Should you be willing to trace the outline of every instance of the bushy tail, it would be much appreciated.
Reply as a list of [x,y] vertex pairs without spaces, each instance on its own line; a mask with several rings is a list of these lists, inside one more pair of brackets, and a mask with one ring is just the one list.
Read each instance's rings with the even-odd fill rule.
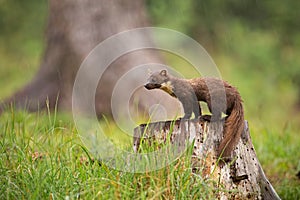
[[237,99],[235,101],[234,106],[232,110],[230,115],[227,118],[225,122],[224,129],[223,134],[224,132],[223,138],[220,144],[218,151],[218,155],[222,157],[222,158],[226,158],[230,157],[232,151],[233,151],[237,144],[239,140],[244,129],[244,114],[241,96],[237,95]]

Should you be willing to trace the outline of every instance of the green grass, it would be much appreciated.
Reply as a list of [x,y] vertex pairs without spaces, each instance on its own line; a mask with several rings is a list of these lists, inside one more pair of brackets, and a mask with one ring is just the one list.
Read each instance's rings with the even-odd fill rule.
[[281,198],[284,199],[300,199],[300,190],[299,186],[300,180],[296,177],[296,173],[300,171],[300,152],[299,150],[300,138],[295,135],[296,130],[291,127],[286,127],[283,131],[270,130],[266,129],[259,132],[261,134],[255,134],[255,138],[254,145],[257,147],[256,150],[257,155],[269,180],[273,185]]
[[[43,112],[35,113],[16,112],[12,110],[6,112],[1,116],[0,127],[0,179],[1,183],[0,194],[0,199],[92,199],[96,198],[107,199],[215,199],[217,193],[220,189],[209,179],[204,179],[199,175],[192,172],[190,161],[191,156],[189,151],[181,158],[175,161],[165,168],[156,171],[143,173],[130,173],[115,170],[94,159],[92,155],[82,143],[74,126],[68,117],[59,114],[58,116]],[[251,132],[257,139],[254,141],[259,159],[268,177],[282,199],[298,199],[300,195],[299,182],[295,175],[300,166],[299,159],[299,138],[294,138],[292,128],[287,128],[281,133],[274,134],[266,130],[259,134]],[[116,140],[118,136],[113,126],[107,134]],[[275,147],[273,140],[277,141]],[[145,151],[149,150],[146,146]]]
[[60,116],[52,115],[45,113],[32,113],[16,112],[13,110],[4,113],[1,117],[0,127],[1,131],[0,138],[0,178],[1,182],[0,199],[92,199],[96,198],[107,199],[195,199],[203,198],[206,199],[214,199],[217,191],[220,190],[209,180],[205,180],[200,176],[192,172],[190,164],[190,153],[174,162],[170,165],[160,170],[144,173],[130,173],[115,170],[93,159],[93,157],[81,143],[74,125],[67,120],[59,120]]

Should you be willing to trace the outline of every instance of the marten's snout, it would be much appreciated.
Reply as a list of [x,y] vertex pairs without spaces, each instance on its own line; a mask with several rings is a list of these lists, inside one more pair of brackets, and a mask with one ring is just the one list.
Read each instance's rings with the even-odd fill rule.
[[149,90],[150,89],[151,89],[149,85],[150,84],[145,84],[144,87]]
[[144,85],[145,88],[149,90],[154,89],[154,84],[148,83]]
[[162,86],[160,84],[148,83],[144,85],[145,88],[149,90],[159,88]]

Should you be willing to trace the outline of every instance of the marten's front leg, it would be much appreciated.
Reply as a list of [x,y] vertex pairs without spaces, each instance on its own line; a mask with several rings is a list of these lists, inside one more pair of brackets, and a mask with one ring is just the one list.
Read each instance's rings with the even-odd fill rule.
[[183,104],[184,111],[185,115],[184,115],[183,119],[190,119],[192,114],[193,109],[192,108],[191,104],[187,105],[186,103],[185,105]]
[[184,111],[185,115],[184,115],[183,119],[190,119],[193,111],[193,104],[194,104],[190,99],[188,96],[184,96],[182,97],[177,98],[179,99],[179,100],[182,104]]
[[201,117],[202,115],[201,107],[198,101],[194,101],[193,106],[193,110],[195,117],[195,119],[197,119]]

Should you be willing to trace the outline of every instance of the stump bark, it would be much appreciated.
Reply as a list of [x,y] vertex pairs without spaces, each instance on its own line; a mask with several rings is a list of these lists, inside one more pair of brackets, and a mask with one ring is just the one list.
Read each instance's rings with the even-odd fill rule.
[[220,166],[220,158],[217,157],[217,150],[223,135],[223,127],[224,121],[213,122],[209,122],[201,120],[178,120],[173,122],[169,121],[165,121],[141,125],[134,130],[134,150],[138,151],[142,141],[144,145],[161,144],[165,144],[169,141],[173,145],[181,152],[187,149],[188,145],[193,145],[192,160],[192,166],[194,171],[205,178],[213,179],[221,189],[217,195],[218,199],[280,199],[273,187],[265,175],[257,157],[254,147],[252,143],[247,122],[245,120],[245,128],[238,144],[231,155],[231,161]]

